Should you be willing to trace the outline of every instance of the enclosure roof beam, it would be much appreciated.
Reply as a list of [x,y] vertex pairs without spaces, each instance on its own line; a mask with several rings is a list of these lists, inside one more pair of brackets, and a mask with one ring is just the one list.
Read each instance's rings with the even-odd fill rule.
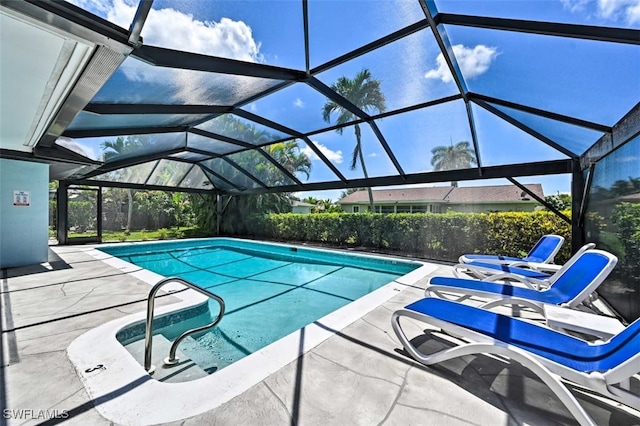
[[144,45],[132,51],[131,55],[143,61],[155,66],[167,67],[175,69],[182,69],[243,76],[290,81],[301,81],[305,79],[306,73],[301,71],[258,63],[249,62],[171,49],[154,46]]
[[116,160],[111,162],[105,163],[100,167],[84,175],[83,178],[90,178],[102,174],[123,168],[129,167],[153,161],[164,159],[170,155],[179,153],[184,151],[184,147],[179,147],[174,149],[148,154],[149,153],[143,154],[133,157],[126,158],[121,160]]
[[199,114],[221,114],[233,111],[233,106],[205,105],[191,105],[169,104],[133,104],[111,103],[89,103],[84,109],[84,111],[102,115],[111,114]]
[[74,179],[65,181],[70,185],[94,186],[105,187],[121,188],[142,190],[157,191],[183,192],[196,193],[204,193],[219,192],[212,189],[205,189],[181,187],[175,187],[154,185],[130,183],[106,181],[86,179],[80,179],[72,180]]
[[436,24],[446,24],[488,29],[537,34],[542,35],[566,37],[638,45],[640,44],[640,31],[632,29],[605,27],[562,23],[500,18],[443,13],[438,13],[434,18]]
[[416,184],[489,179],[528,176],[567,174],[572,172],[572,159],[557,160],[520,164],[493,166],[469,169],[455,170],[409,174],[402,176],[389,176],[364,178],[349,180],[345,182],[339,181],[311,183],[303,184],[302,187],[296,186],[283,186],[276,188],[270,188],[266,190],[247,189],[244,193],[285,192],[312,191],[338,189]]
[[612,133],[612,127],[572,117],[551,112],[552,111],[543,110],[504,100],[476,93],[470,92],[468,96],[470,100],[477,100],[503,106],[531,114],[577,126],[605,133]]

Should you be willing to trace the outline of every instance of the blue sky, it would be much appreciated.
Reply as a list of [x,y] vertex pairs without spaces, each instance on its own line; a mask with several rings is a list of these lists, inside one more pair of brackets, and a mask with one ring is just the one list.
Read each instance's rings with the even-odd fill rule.
[[[602,124],[613,125],[640,99],[640,49],[636,46],[459,27],[446,26],[446,32],[470,91]],[[146,44],[298,69],[305,68],[301,1],[178,1],[156,0],[142,34]],[[352,77],[365,67],[382,83],[389,111],[458,93],[429,28],[317,75],[328,86],[341,76]],[[356,1],[309,1],[310,63],[312,68],[425,17],[417,1]],[[640,29],[640,0],[599,0],[463,1],[435,1],[441,12]],[[431,148],[471,139],[464,103],[454,102],[376,121],[406,174],[430,171]],[[563,154],[474,104],[473,113],[478,131],[481,163],[486,166],[567,158]],[[205,102],[216,82],[210,76],[189,71],[163,70],[156,72],[137,60],[128,60],[115,77],[132,89],[130,93],[154,93],[172,97],[176,102],[193,103]],[[303,132],[325,127],[320,113],[326,98],[301,82],[243,108]],[[354,143],[353,128],[346,128],[341,136],[333,131],[316,134],[311,139],[347,178],[362,176],[362,171],[347,169]],[[579,154],[598,139],[597,133],[553,122],[520,116],[531,127]],[[73,0],[78,5],[127,29],[135,11],[135,4],[129,0]],[[386,176],[397,172],[368,125],[363,125],[363,142],[369,176]],[[546,194],[570,191],[570,176],[519,178],[524,183],[542,183]],[[233,81],[225,100],[271,83],[247,78]],[[306,149],[313,161],[311,183],[335,179],[331,171]],[[78,141],[90,156],[99,157],[99,139]],[[340,190],[299,194],[336,199]],[[468,182],[460,185],[508,184],[507,180]]]

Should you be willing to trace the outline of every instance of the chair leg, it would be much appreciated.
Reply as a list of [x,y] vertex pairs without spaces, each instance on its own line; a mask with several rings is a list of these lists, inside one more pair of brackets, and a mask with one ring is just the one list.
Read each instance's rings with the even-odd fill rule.
[[[439,328],[448,333],[447,322],[439,320],[405,309],[394,312],[392,316],[392,328],[405,349],[409,352],[414,359],[426,365],[430,365],[466,355],[491,354],[505,356],[518,362],[538,376],[556,395],[581,425],[586,426],[596,426],[596,424],[573,395],[561,381],[537,360],[523,351],[499,341],[491,343],[470,343],[437,352],[433,354],[425,354],[418,350],[409,340],[402,329],[400,323],[400,318],[404,316],[415,319]],[[465,335],[459,330],[464,328],[452,325],[451,332],[455,335]]]

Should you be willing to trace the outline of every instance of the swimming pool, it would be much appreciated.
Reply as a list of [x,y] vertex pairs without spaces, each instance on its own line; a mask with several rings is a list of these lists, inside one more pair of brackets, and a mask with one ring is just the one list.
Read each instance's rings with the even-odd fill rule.
[[[408,264],[419,267],[368,293],[221,369],[212,368],[215,372],[194,380],[173,383],[154,378],[145,371],[140,358],[136,359],[124,346],[135,334],[136,327],[144,328],[146,313],[141,309],[138,313],[126,314],[89,330],[75,339],[67,349],[67,355],[90,398],[100,402],[94,407],[105,418],[117,424],[153,424],[176,421],[211,410],[253,388],[306,353],[337,334],[343,339],[342,330],[410,287],[421,286],[420,281],[437,269],[437,265],[370,254],[353,254],[345,250],[321,250],[276,243],[259,243],[268,246],[270,252],[288,256],[309,256],[313,264],[324,265],[325,254],[335,263],[361,267],[358,262],[368,263],[375,270],[399,272],[394,265]],[[119,258],[139,249],[157,253],[158,242],[143,242],[82,248],[96,259],[120,271],[123,280],[130,280],[133,287],[139,287],[141,281],[149,285],[149,289],[165,276]],[[205,316],[209,317],[208,300],[202,295],[193,291],[184,291],[182,284],[170,283],[162,289],[170,293],[171,303],[155,307],[155,324],[162,325],[163,319],[168,319],[169,328],[178,322],[173,320],[184,315],[194,322],[201,319],[198,313],[204,306]],[[200,247],[216,241],[253,245],[251,241],[221,238],[175,241],[173,248],[179,250]],[[162,357],[154,355],[154,363],[158,368]],[[377,314],[386,315],[389,308],[382,307]],[[154,354],[157,339],[162,336],[154,334]],[[180,353],[185,342],[177,349]]]
[[[164,276],[178,276],[223,298],[226,306],[226,312],[221,323],[212,330],[187,339],[179,347],[182,352],[208,373],[213,373],[244,357],[420,267],[416,262],[361,256],[343,253],[230,239],[217,239],[191,242],[167,242],[111,246],[100,248],[104,252]],[[209,310],[193,309],[191,315],[183,313],[179,322],[172,322],[156,328],[155,334],[161,334],[170,342],[189,329],[210,323],[219,313],[219,305],[213,299],[209,304]],[[118,340],[127,347],[144,338],[142,326],[138,325],[120,330]]]

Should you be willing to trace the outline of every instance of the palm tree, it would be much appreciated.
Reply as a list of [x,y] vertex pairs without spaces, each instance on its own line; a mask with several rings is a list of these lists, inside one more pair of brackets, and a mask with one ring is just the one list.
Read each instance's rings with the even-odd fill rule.
[[[470,148],[470,143],[467,141],[462,141],[454,145],[451,142],[450,146],[438,146],[432,149],[432,154],[431,163],[435,171],[460,169],[469,168],[477,164],[474,150]],[[451,181],[452,186],[457,187],[457,181]]]
[[[301,151],[297,139],[268,144],[270,141],[279,139],[280,137],[246,122],[241,121],[231,116],[226,116],[221,122],[224,127],[224,134],[249,142],[254,145],[263,145],[261,150],[292,174],[301,173],[309,178],[312,165],[308,156]],[[222,217],[221,226],[222,230],[229,233],[242,232],[244,228],[251,219],[249,214],[259,212],[284,212],[290,210],[292,194],[279,192],[255,195],[233,196],[225,209],[226,214]],[[233,161],[268,186],[278,186],[291,183],[289,178],[279,169],[256,150],[247,150],[233,155]],[[223,169],[217,171],[233,182],[241,182],[247,178],[231,165],[222,163]],[[235,179],[240,176],[242,180]]]
[[300,149],[296,139],[287,141],[275,143],[264,148],[266,152],[287,170],[293,174],[297,172],[304,173],[307,179],[310,177],[311,169],[312,164],[307,155],[300,151]]
[[[338,93],[364,112],[376,112],[380,113],[386,110],[386,106],[385,97],[381,90],[381,81],[374,79],[368,69],[363,69],[352,79],[342,76],[330,88]],[[352,112],[332,100],[327,100],[323,107],[322,112],[323,118],[327,123],[331,123],[331,116],[333,112],[337,114],[336,124],[341,125],[352,121],[357,118]],[[361,146],[361,132],[359,124],[355,124],[354,128],[356,139],[356,144],[353,151],[350,166],[351,170],[355,169],[359,159],[365,179],[369,178],[368,177]],[[370,211],[374,211],[373,195],[370,186],[368,190],[370,205]],[[335,130],[341,135],[343,131],[343,126]]]
[[[103,151],[103,157],[105,161],[129,152],[134,152],[143,146],[142,140],[136,136],[130,136],[126,137],[118,137],[115,141],[109,140],[102,142],[101,147]],[[129,233],[132,220],[133,206],[133,191],[127,187],[128,205],[127,222],[125,231]]]

